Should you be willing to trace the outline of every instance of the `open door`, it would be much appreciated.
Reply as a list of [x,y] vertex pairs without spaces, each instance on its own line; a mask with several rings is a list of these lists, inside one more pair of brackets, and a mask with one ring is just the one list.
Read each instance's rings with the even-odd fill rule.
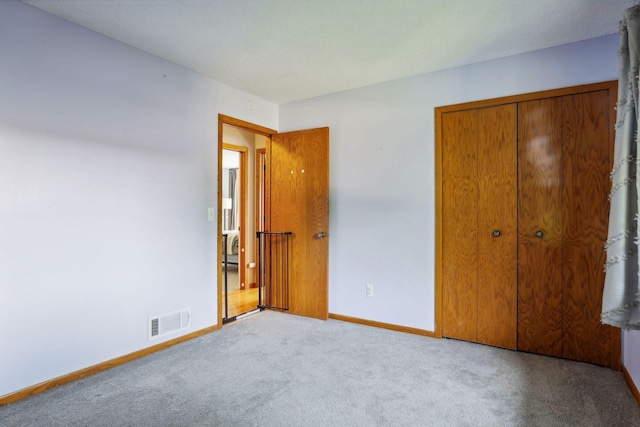
[[[218,230],[222,230],[222,175],[223,125],[230,125],[268,138],[264,163],[264,192],[256,191],[256,202],[258,214],[256,232],[290,232],[289,260],[287,272],[288,288],[288,313],[326,320],[328,316],[328,233],[329,185],[329,128],[321,128],[279,134],[274,130],[220,114],[218,120]],[[218,264],[218,325],[223,323],[224,304],[222,263]],[[218,260],[222,257],[222,233],[218,233]],[[267,285],[258,281],[257,286],[261,287]],[[263,268],[258,258],[257,268]],[[260,207],[263,195],[264,207]]]
[[266,204],[267,229],[272,232],[291,232],[289,254],[289,313],[326,320],[328,316],[328,234],[329,200],[329,128],[319,128],[272,135],[267,149]]

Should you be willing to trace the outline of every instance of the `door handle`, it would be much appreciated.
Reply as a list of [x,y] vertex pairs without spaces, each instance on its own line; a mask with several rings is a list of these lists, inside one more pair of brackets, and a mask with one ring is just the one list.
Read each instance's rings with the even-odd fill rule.
[[542,238],[544,234],[543,232],[539,230],[539,232],[538,230],[535,234],[535,236],[538,238]]
[[321,239],[326,237],[326,233],[324,232],[318,232],[315,236],[316,238]]
[[494,230],[492,233],[493,237],[499,237],[501,234],[500,230]]

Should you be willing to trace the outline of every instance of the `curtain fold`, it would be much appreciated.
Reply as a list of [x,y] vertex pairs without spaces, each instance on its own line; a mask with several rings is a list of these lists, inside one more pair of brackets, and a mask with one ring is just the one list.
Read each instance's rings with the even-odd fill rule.
[[616,127],[614,151],[614,165],[611,172],[612,188],[610,195],[610,211],[608,239],[605,245],[607,256],[605,267],[606,274],[602,304],[602,323],[626,329],[640,329],[640,306],[638,237],[638,203],[640,192],[636,178],[638,174],[638,158],[637,154],[638,140],[638,84],[640,69],[640,6],[635,6],[626,10],[620,25],[620,49],[618,53],[620,61]]

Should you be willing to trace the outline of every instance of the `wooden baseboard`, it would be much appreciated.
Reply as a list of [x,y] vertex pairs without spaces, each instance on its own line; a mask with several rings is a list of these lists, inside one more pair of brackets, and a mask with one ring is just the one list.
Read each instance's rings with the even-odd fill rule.
[[640,393],[630,374],[624,365],[622,365],[622,372],[624,377],[628,384],[638,403],[639,405],[640,403]]
[[386,329],[430,337],[435,337],[434,332],[426,330],[398,325],[375,321],[358,318],[342,315],[331,313],[327,316],[331,319],[349,322]]
[[59,386],[97,373],[145,356],[191,339],[201,336],[219,329],[219,325],[214,325],[176,338],[150,347],[145,348],[111,360],[79,370],[23,389],[0,397],[0,406],[14,402]]

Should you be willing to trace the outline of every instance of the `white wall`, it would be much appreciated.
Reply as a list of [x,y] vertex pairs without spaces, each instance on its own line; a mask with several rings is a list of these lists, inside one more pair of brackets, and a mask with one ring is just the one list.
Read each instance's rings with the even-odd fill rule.
[[[330,171],[331,189],[330,212],[330,312],[355,317],[434,331],[435,187],[434,164],[434,108],[439,106],[616,79],[618,68],[618,36],[614,35],[488,62],[428,74],[284,105],[280,109],[280,130],[285,131],[324,126],[330,126],[331,150]],[[640,334],[625,332],[625,364],[632,373],[636,383],[640,385]],[[365,297],[365,283],[375,284],[374,298]]]
[[[23,388],[163,341],[147,342],[147,317],[190,307],[193,325],[184,334],[217,324],[216,223],[207,221],[207,208],[217,206],[217,120],[220,113],[276,129],[278,106],[237,90],[13,0],[0,1],[0,267],[0,396]],[[255,109],[245,108],[250,100]]]

